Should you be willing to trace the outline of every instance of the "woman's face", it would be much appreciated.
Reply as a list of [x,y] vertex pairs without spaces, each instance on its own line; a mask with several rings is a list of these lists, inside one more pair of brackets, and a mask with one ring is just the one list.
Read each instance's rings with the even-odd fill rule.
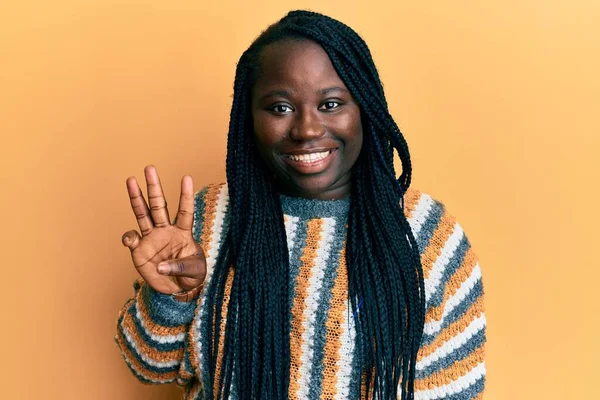
[[351,182],[351,170],[359,155],[362,146],[363,134],[359,107],[335,70],[327,54],[321,46],[311,41],[284,40],[266,46],[260,54],[260,71],[252,91],[252,112],[256,147],[260,155],[271,170],[275,173],[279,190],[290,196],[320,199],[339,199],[349,193]]

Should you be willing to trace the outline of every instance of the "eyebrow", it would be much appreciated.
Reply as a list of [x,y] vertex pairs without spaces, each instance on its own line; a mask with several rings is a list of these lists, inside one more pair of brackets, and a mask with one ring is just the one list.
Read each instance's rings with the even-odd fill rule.
[[348,90],[344,88],[340,87],[329,87],[331,88],[327,88],[319,90],[320,91],[316,92],[322,95],[325,95],[335,91],[348,92]]
[[[281,89],[279,90],[273,90],[268,92],[261,97],[262,100],[275,96],[285,97],[287,98],[291,96],[291,91]],[[326,95],[332,92],[337,92],[335,91],[344,92],[348,92],[348,90],[342,87],[334,86],[336,87],[332,87],[321,89],[316,91],[316,93],[322,95]]]

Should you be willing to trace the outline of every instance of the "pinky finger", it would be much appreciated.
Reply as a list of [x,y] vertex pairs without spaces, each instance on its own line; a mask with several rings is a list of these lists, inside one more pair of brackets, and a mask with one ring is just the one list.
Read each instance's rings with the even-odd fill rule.
[[127,232],[122,236],[122,244],[130,249],[130,251],[134,251],[138,246],[141,238],[139,233],[136,230],[132,230]]

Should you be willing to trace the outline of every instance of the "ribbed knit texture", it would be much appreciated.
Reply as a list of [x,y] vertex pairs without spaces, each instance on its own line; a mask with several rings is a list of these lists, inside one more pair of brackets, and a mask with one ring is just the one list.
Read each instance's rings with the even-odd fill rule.
[[[356,333],[353,321],[359,310],[350,310],[348,306],[348,285],[345,252],[345,240],[350,199],[323,201],[281,196],[290,260],[290,351],[291,357],[289,398],[294,399],[358,399],[361,392],[360,366],[355,353],[354,340]],[[484,312],[481,273],[478,261],[462,228],[440,202],[415,189],[409,189],[405,196],[405,212],[419,247],[425,278],[426,302],[426,320],[424,334],[418,356],[414,399],[482,399],[486,373],[484,358],[486,322]],[[211,384],[207,375],[208,362],[203,355],[207,345],[204,341],[206,329],[211,329],[203,303],[204,292],[196,302],[187,304],[178,302],[151,289],[141,279],[134,282],[134,297],[127,302],[119,314],[116,342],[134,375],[144,383],[176,382],[185,389],[184,400],[204,400],[202,386]],[[207,257],[206,288],[211,278],[217,255],[228,224],[228,197],[226,184],[209,185],[196,194],[193,236],[202,246]],[[226,316],[228,297],[227,290],[222,309]],[[226,290],[230,288],[232,272]]]

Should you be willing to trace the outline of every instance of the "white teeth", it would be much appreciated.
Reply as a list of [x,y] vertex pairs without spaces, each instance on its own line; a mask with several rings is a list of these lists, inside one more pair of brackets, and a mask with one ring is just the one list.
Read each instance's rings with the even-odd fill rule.
[[317,161],[322,159],[328,156],[331,152],[331,150],[323,152],[306,154],[296,155],[287,155],[287,157],[295,161],[304,162],[308,163]]

